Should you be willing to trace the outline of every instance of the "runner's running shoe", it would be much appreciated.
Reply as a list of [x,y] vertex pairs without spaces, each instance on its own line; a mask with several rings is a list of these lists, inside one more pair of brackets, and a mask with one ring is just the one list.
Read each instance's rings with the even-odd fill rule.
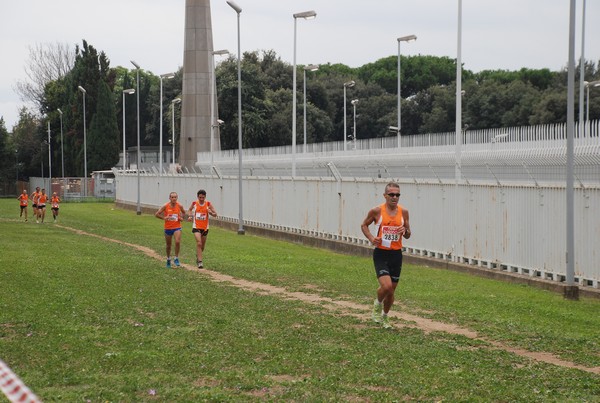
[[382,304],[377,301],[375,301],[373,306],[372,317],[373,321],[379,324],[382,320]]

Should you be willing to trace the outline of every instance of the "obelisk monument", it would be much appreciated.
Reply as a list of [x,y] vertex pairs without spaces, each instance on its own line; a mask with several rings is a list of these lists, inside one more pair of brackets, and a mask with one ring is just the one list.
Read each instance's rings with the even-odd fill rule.
[[[213,43],[210,4],[210,0],[186,0],[184,43],[181,125],[180,150],[180,164],[185,171],[186,167],[190,172],[197,161],[197,152],[210,151],[211,121],[211,102],[214,90],[214,68],[212,60]],[[217,129],[215,132],[213,150],[220,150],[220,141]]]

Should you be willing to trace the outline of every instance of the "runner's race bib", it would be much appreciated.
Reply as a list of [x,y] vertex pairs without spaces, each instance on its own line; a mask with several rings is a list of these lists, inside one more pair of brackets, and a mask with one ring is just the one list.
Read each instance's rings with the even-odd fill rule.
[[387,247],[391,247],[391,243],[394,242],[399,241],[401,236],[401,232],[400,227],[394,226],[382,226],[382,246]]
[[207,219],[207,215],[204,213],[196,213],[196,220],[199,221],[203,221]]

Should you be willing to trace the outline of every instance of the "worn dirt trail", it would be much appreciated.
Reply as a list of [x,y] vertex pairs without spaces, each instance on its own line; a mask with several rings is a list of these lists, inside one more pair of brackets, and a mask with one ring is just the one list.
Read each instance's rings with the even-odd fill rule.
[[[210,278],[215,282],[226,283],[244,290],[266,295],[275,295],[284,299],[290,299],[320,306],[341,315],[351,316],[366,321],[370,321],[371,306],[347,301],[336,300],[316,294],[303,292],[292,292],[285,288],[238,278],[206,269],[198,270],[194,265],[182,264],[182,268],[199,273]],[[404,312],[391,312],[390,316],[403,321],[395,324],[396,328],[403,327],[419,329],[426,333],[437,332],[444,332],[455,335],[461,335],[470,339],[481,341],[487,343],[490,349],[502,350],[537,361],[600,375],[600,367],[586,367],[560,358],[550,353],[533,352],[519,348],[505,345],[499,342],[480,336],[475,331],[455,325],[436,321]],[[148,247],[106,237],[61,225],[55,225],[78,234],[97,238],[105,241],[126,245],[162,262],[164,257]]]

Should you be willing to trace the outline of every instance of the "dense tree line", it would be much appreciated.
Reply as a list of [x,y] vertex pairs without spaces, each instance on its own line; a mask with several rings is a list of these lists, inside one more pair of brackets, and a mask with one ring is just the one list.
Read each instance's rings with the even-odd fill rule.
[[[23,97],[37,105],[37,111],[21,110],[19,120],[10,133],[0,118],[1,179],[14,177],[17,166],[12,161],[18,160],[20,177],[40,176],[40,166],[47,163],[47,122],[50,121],[53,165],[58,168],[61,156],[59,108],[63,113],[65,176],[83,176],[83,95],[80,86],[86,90],[86,115],[88,154],[88,172],[112,167],[117,163],[122,145],[123,117],[123,89],[136,88],[136,70],[120,66],[110,67],[108,56],[83,40],[81,47],[76,46],[73,57],[61,46],[50,46],[47,51],[59,52],[44,83],[21,83]],[[352,99],[359,99],[357,110],[357,138],[370,138],[394,135],[387,129],[397,123],[397,56],[390,56],[356,68],[328,63],[306,72],[307,138],[308,143],[342,140],[344,131],[344,83],[352,80],[357,83],[347,90],[347,133],[352,135]],[[524,68],[518,71],[488,70],[476,73],[463,69],[463,123],[471,129],[478,129],[564,122],[566,118],[567,72]],[[293,66],[281,60],[274,51],[245,52],[242,61],[243,144],[244,148],[290,145],[292,133],[292,86]],[[447,57],[420,55],[401,57],[402,135],[455,131],[455,60]],[[170,102],[181,95],[182,73],[181,67],[172,79],[163,79],[163,121],[160,122],[160,77],[140,69],[140,121],[142,146],[159,146],[160,125],[163,125],[163,146],[168,146],[172,135]],[[232,56],[218,64],[216,71],[219,117],[225,122],[221,131],[221,149],[237,149],[237,59]],[[136,95],[125,97],[125,139],[128,147],[137,144]],[[303,143],[304,65],[297,67],[297,144]],[[600,91],[590,91],[590,119],[600,119]],[[590,81],[600,80],[600,64],[588,61],[585,65],[585,80]],[[175,108],[175,132],[179,133],[179,108]],[[576,93],[576,116],[577,120],[579,98]],[[37,54],[45,52],[36,48],[32,64]],[[30,71],[45,70],[31,66]]]

